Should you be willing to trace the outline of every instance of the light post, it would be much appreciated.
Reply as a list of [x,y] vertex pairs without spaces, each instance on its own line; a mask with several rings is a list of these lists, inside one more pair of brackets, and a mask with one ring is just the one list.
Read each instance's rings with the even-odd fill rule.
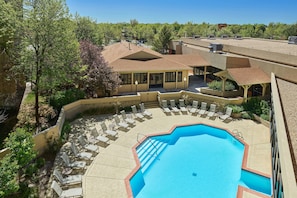
[[137,94],[137,89],[138,81],[136,79],[135,84],[136,88],[136,92]]
[[183,80],[184,80],[184,89],[186,89],[186,84],[187,78],[185,76]]

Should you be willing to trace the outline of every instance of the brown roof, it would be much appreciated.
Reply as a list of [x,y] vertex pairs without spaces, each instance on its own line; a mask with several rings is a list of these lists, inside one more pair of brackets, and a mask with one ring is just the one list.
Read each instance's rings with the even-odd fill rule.
[[252,85],[256,84],[269,83],[271,82],[270,78],[265,72],[258,68],[252,68],[248,67],[250,68],[232,68],[222,71],[215,73],[215,75],[220,76],[224,76],[228,78],[229,79],[233,80],[239,85]]
[[210,66],[211,64],[209,63],[202,57],[198,54],[185,54],[181,55],[166,55],[164,56],[165,58],[170,60],[173,61],[184,64],[184,65],[193,66]]
[[142,56],[144,54],[149,58],[157,58],[162,57],[162,54],[161,54],[150,49],[130,43],[123,41],[118,43],[117,43],[104,47],[102,54],[105,60],[109,63],[110,63],[118,59],[127,57],[128,58],[134,54],[136,54],[142,52]]
[[[120,72],[153,71],[161,71],[184,70],[189,70],[192,69],[185,64],[172,60],[169,58],[164,58],[167,57],[159,53],[147,48],[133,44],[129,44],[128,42],[122,41],[122,42],[111,45],[104,48],[102,54],[104,58],[115,71]],[[196,60],[201,60],[203,59],[198,57]]]
[[233,68],[231,69],[227,69],[227,70],[229,74],[234,80],[239,85],[251,85],[256,84],[269,83],[271,82],[270,78],[265,72],[258,68]]
[[124,72],[139,71],[137,72],[144,71],[158,71],[162,70],[163,71],[182,70],[190,70],[191,68],[185,65],[171,61],[168,60],[164,58],[158,58],[160,59],[155,59],[144,61],[139,60],[119,59],[109,64],[116,71],[120,72]]

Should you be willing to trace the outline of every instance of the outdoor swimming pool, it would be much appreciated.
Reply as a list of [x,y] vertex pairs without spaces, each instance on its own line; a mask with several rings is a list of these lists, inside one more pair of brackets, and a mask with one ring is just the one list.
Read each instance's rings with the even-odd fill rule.
[[254,190],[267,195],[271,195],[271,184],[270,179],[242,169],[242,163],[244,151],[244,145],[225,130],[220,129],[201,124],[197,125],[193,125],[177,127],[171,134],[167,135],[154,136],[149,138],[136,148],[141,167],[130,180],[130,184],[132,191],[134,197],[140,198],[165,197],[236,197],[238,185]]

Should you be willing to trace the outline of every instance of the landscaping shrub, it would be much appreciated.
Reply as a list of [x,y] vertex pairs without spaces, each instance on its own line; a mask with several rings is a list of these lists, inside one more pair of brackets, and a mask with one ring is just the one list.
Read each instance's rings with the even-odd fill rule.
[[[221,91],[222,89],[222,83],[224,82],[220,81],[214,80],[213,81],[207,84],[210,89]],[[229,81],[226,81],[225,86],[225,91],[231,91],[235,89],[235,87],[233,83]]]
[[54,107],[54,109],[58,110],[59,111],[63,106],[76,101],[80,99],[86,98],[85,97],[85,93],[82,91],[78,89],[68,89],[70,90],[60,91],[56,92],[54,95],[50,97],[50,105]]
[[243,106],[239,105],[228,105],[226,106],[232,108],[232,113],[239,113],[243,111],[244,110]]
[[268,102],[264,100],[260,100],[259,98],[252,98],[247,101],[247,102],[243,104],[245,110],[249,112],[253,113],[259,116],[263,119],[269,121],[270,115],[270,107]]

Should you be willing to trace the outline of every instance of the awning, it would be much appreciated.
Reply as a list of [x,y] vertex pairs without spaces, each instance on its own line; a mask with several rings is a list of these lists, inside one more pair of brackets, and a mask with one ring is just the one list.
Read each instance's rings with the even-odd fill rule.
[[265,84],[270,83],[271,81],[269,76],[262,70],[258,68],[231,68],[233,69],[229,69],[215,73],[214,75],[221,77],[224,77],[231,80],[235,81],[239,86],[246,85]]

